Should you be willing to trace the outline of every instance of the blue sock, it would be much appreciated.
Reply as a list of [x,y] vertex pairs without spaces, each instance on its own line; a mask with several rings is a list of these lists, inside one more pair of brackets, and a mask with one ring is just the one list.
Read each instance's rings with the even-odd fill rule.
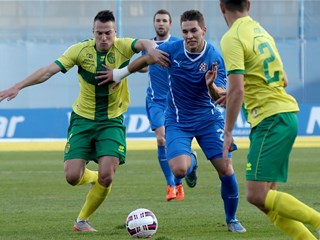
[[224,206],[226,217],[226,223],[230,222],[230,220],[235,219],[236,219],[236,213],[238,205],[238,200],[239,196],[238,187],[237,181],[234,173],[230,176],[228,176],[220,177],[221,183],[221,195],[224,202]]
[[166,157],[166,153],[165,146],[158,146],[158,158],[160,165],[161,168],[164,175],[166,179],[167,185],[175,186],[174,177],[173,173],[172,172]]
[[182,184],[182,179],[184,178],[178,178],[174,176],[174,181],[175,185],[177,185]]
[[194,154],[189,155],[191,156],[191,164],[188,170],[187,171],[186,175],[189,175],[192,171],[193,169],[196,165],[196,160]]

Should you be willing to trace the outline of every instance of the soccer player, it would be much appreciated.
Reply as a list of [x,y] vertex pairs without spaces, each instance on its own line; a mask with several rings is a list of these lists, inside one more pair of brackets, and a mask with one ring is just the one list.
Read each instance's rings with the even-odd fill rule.
[[[184,190],[182,184],[182,179],[174,177],[166,156],[165,139],[164,116],[167,95],[169,88],[169,76],[168,69],[155,64],[148,67],[148,85],[146,97],[146,111],[152,129],[155,133],[157,142],[158,158],[160,166],[165,177],[167,185],[166,196],[167,201],[174,200],[184,200]],[[170,31],[172,23],[172,19],[170,14],[167,10],[161,9],[154,14],[153,23],[156,35],[153,39],[157,45],[159,45],[167,41],[175,41],[179,39],[171,35]]]
[[224,133],[224,147],[223,158],[227,161],[228,153],[233,144],[232,131],[243,102],[248,116],[248,121],[251,125],[250,142],[246,171],[247,189],[247,200],[267,215],[276,226],[293,239],[307,240],[316,239],[304,224],[309,224],[320,232],[320,213],[300,201],[288,193],[277,191],[277,182],[286,182],[288,173],[288,161],[297,133],[297,119],[296,114],[299,110],[296,100],[286,92],[284,88],[288,82],[279,53],[276,47],[274,40],[259,23],[253,20],[249,15],[250,1],[246,0],[220,0],[221,11],[230,29],[225,34],[221,40],[221,46],[226,65],[228,76],[228,87],[226,107],[226,121]]
[[[0,102],[4,99],[10,100],[16,97],[23,88],[44,82],[60,71],[64,73],[78,65],[78,78],[80,85],[79,95],[74,104],[69,126],[67,141],[64,152],[64,169],[66,180],[71,186],[87,184],[93,185],[87,195],[86,200],[74,224],[74,230],[92,232],[96,231],[90,224],[88,219],[104,201],[110,193],[114,176],[119,165],[125,163],[126,147],[124,116],[129,104],[129,91],[126,77],[119,85],[109,84],[97,85],[104,78],[98,76],[97,71],[106,69],[106,66],[117,68],[127,65],[134,54],[144,50],[153,51],[152,55],[156,59],[162,56],[153,49],[157,46],[154,41],[146,39],[116,38],[116,32],[115,17],[111,11],[105,10],[98,12],[93,21],[93,32],[94,38],[73,45],[66,50],[64,54],[53,63],[39,69],[23,80],[6,90],[0,92]],[[86,168],[86,163],[93,159],[99,164],[98,171],[93,171]]]
[[[197,160],[191,149],[191,142],[195,137],[206,157],[217,171],[221,182],[221,195],[223,200],[228,230],[232,232],[245,232],[246,230],[236,218],[239,192],[236,177],[232,165],[231,153],[228,153],[228,161],[224,162],[222,158],[223,148],[224,119],[220,111],[215,107],[214,100],[225,92],[226,76],[224,61],[220,53],[209,43],[205,41],[205,35],[207,30],[202,13],[196,10],[188,10],[181,15],[180,22],[183,39],[173,42],[166,42],[157,47],[168,59],[170,79],[165,118],[167,157],[171,168],[175,176],[179,178],[185,177],[188,187],[195,187],[197,183]],[[119,82],[123,77],[139,70],[147,65],[156,63],[149,54],[138,58],[123,69],[115,69],[106,73],[105,80],[101,84],[111,81]],[[237,148],[233,143],[232,150]]]

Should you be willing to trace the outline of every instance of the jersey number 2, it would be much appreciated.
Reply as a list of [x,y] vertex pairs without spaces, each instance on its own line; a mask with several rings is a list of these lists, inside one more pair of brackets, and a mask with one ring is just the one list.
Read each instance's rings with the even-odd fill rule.
[[265,59],[263,64],[264,70],[264,74],[267,79],[268,83],[269,84],[279,81],[279,71],[275,71],[273,76],[270,75],[269,67],[269,63],[273,62],[275,59],[275,55],[273,50],[272,49],[272,48],[268,42],[260,43],[258,47],[260,54],[265,54],[269,53],[270,56],[266,58]]

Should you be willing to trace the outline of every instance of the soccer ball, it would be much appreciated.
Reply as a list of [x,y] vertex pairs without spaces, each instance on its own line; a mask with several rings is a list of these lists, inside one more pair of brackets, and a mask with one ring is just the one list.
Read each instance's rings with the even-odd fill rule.
[[153,236],[156,232],[158,227],[158,222],[156,217],[154,213],[150,210],[144,208],[140,208],[133,211],[127,216],[126,223],[126,227],[128,232],[131,237],[136,238],[149,238]]

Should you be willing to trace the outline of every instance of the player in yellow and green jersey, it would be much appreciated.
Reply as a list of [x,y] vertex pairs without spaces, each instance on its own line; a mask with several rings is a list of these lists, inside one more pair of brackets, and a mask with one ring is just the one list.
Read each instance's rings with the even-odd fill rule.
[[249,16],[250,0],[220,0],[220,7],[229,29],[221,40],[221,47],[225,62],[228,75],[228,87],[226,103],[226,121],[224,135],[224,159],[226,159],[230,148],[233,144],[232,131],[243,102],[244,108],[248,115],[248,121],[251,125],[250,142],[246,171],[247,189],[247,200],[265,213],[276,226],[293,239],[310,240],[316,239],[304,224],[309,224],[320,232],[320,213],[306,205],[291,195],[277,190],[277,182],[287,182],[289,156],[297,134],[297,119],[296,114],[299,110],[296,100],[291,96],[284,89],[288,83],[281,59],[273,38],[260,25]]
[[[125,163],[126,147],[124,116],[129,104],[129,91],[126,77],[119,83],[112,83],[103,85],[99,84],[103,80],[103,75],[107,67],[116,68],[121,68],[129,64],[130,59],[134,54],[144,50],[149,52],[157,61],[161,61],[161,55],[154,49],[157,45],[154,41],[145,39],[121,38],[116,38],[116,29],[115,18],[112,12],[108,10],[98,12],[93,21],[93,39],[74,44],[66,50],[64,54],[53,63],[39,69],[10,88],[0,92],[0,102],[4,99],[10,100],[16,97],[21,89],[44,82],[60,71],[64,73],[76,65],[78,69],[78,78],[80,85],[79,95],[73,106],[68,132],[68,136],[64,154],[64,171],[67,182],[72,185],[92,184],[93,186],[88,193],[84,204],[74,225],[74,230],[93,232],[97,231],[89,224],[89,218],[109,195],[116,170],[120,164]],[[92,160],[96,161],[99,165],[98,171],[89,170],[85,164]]]

